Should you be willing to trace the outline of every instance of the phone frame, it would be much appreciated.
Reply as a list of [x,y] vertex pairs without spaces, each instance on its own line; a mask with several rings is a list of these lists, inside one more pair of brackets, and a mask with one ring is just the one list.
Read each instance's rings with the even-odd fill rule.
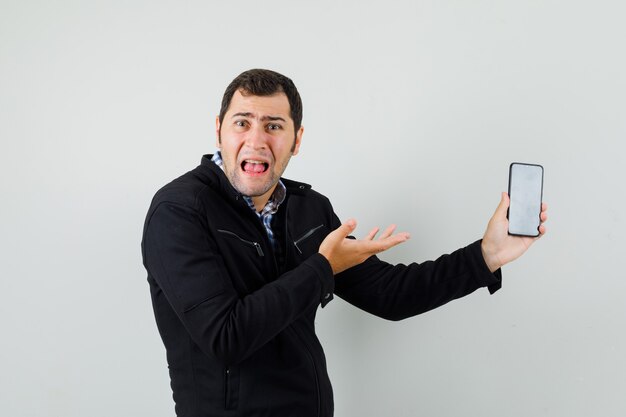
[[[524,234],[510,233],[510,223],[507,231],[509,235],[513,236],[532,237],[537,237],[540,235],[539,228],[541,224],[541,207],[543,203],[543,197],[544,175],[544,168],[542,165],[536,164],[516,162],[510,163],[509,170],[508,192],[509,200],[511,197],[511,186],[513,170],[514,165],[518,165],[538,167],[541,169],[541,186],[540,195],[539,210],[537,214],[538,221],[539,221],[536,234],[530,235]],[[509,207],[507,210],[507,221],[509,218],[510,206],[510,199],[509,201]]]

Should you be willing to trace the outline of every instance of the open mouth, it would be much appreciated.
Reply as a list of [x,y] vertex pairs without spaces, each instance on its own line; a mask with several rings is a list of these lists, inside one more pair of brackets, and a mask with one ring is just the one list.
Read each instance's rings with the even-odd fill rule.
[[265,162],[256,160],[252,160],[248,159],[249,160],[245,160],[241,163],[241,167],[244,172],[252,174],[258,174],[266,172],[269,168],[269,164]]

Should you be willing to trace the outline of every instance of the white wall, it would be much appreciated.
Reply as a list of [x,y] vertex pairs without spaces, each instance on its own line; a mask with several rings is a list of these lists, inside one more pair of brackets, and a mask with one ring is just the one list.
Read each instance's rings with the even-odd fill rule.
[[626,412],[626,304],[624,191],[623,141],[626,133],[626,60],[624,52],[626,6],[620,1],[357,1],[276,2],[0,0],[0,265],[0,366],[0,414],[4,416],[169,416],[174,414],[164,352],[154,322],[139,247],[144,215],[155,189],[198,164],[201,154],[214,151],[213,123],[224,88],[239,72],[254,67],[273,68],[291,77],[299,87],[305,106],[305,142],[286,175],[311,183],[331,198],[340,217],[357,217],[360,231],[395,221],[414,238],[382,257],[394,262],[430,259],[480,238],[506,184],[508,164],[514,160],[545,165],[545,200],[551,205],[548,233],[524,258],[504,269],[504,288],[492,297],[484,290],[425,315],[396,324],[373,318],[338,299],[318,314],[318,331],[326,350],[335,391],[337,416],[623,416]]

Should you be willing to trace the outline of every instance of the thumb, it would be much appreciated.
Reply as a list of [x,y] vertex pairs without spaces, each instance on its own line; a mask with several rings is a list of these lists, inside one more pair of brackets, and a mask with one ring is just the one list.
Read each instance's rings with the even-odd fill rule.
[[342,237],[340,238],[345,238],[349,235],[355,230],[356,226],[356,220],[351,218],[351,219],[346,220],[340,227],[336,229],[337,233]]
[[341,244],[344,240],[356,227],[356,221],[353,219],[349,219],[343,223],[337,228],[327,235],[320,245],[319,252],[323,255],[328,259],[331,254],[336,246]]
[[494,214],[494,217],[506,218],[508,207],[509,209],[510,200],[508,195],[506,192],[502,192],[501,196],[501,200]]

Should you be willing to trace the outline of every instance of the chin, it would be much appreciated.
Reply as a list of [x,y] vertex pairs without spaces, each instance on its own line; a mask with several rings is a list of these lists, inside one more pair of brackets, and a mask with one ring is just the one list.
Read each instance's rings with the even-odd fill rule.
[[247,182],[241,181],[235,181],[234,187],[242,194],[246,196],[253,197],[261,196],[270,190],[274,184],[270,182],[259,184],[251,184]]

